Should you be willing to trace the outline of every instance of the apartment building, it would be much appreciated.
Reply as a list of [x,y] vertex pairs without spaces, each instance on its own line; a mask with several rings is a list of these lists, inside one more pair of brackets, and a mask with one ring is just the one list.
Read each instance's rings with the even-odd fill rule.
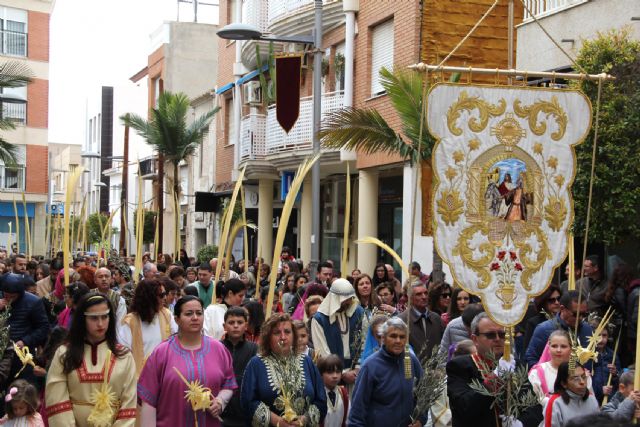
[[[164,91],[183,92],[192,100],[197,100],[194,105],[193,118],[202,102],[215,85],[217,68],[217,51],[216,36],[217,26],[203,23],[175,22],[164,22],[151,36],[151,47],[146,66],[130,79],[135,83],[147,79],[148,94],[147,103],[148,110],[154,107],[160,94]],[[196,191],[208,191],[212,185],[208,166],[211,161],[212,153],[204,148],[194,158],[179,165],[178,178],[182,191],[182,196],[179,202],[180,208],[178,213],[181,241],[190,244],[198,239],[202,243],[206,238],[206,231],[197,231],[205,228],[203,216],[196,215],[193,211],[195,200],[193,196]],[[175,252],[175,211],[168,184],[174,181],[173,168],[166,162],[164,169],[163,223],[161,230],[163,238],[162,252],[171,254]],[[156,190],[158,176],[158,163],[156,154],[140,161],[142,178],[153,181]],[[191,234],[189,223],[193,225],[195,235]],[[197,247],[191,246],[187,250],[195,251]],[[199,179],[192,179],[194,172]],[[209,109],[214,106],[209,101]]]
[[522,20],[517,27],[517,34],[519,42],[517,49],[518,68],[525,69],[562,72],[572,70],[571,61],[553,43],[543,32],[539,25],[535,22],[532,15],[536,17],[540,23],[571,56],[575,57],[581,48],[583,40],[592,39],[600,32],[627,27],[632,27],[634,38],[640,37],[640,2],[633,0],[559,0],[551,2],[542,0],[527,0],[527,5],[531,13],[525,13]]
[[[24,230],[25,226],[25,218],[29,218],[32,236],[45,236],[45,214],[48,191],[48,90],[49,60],[49,25],[52,3],[48,0],[1,0],[0,5],[0,61],[23,61],[33,73],[33,82],[26,87],[2,90],[2,116],[12,120],[16,126],[15,130],[2,131],[3,138],[17,147],[17,165],[12,166],[0,164],[0,246],[6,246],[8,239],[9,223],[12,222],[12,241],[15,242],[16,224],[13,205],[13,199],[18,200],[18,215],[20,219],[21,232],[19,245],[22,252],[26,249]],[[46,249],[44,238],[33,238],[31,254],[44,254]],[[25,213],[22,205],[22,196],[24,192],[27,204]]]
[[[433,63],[444,58],[492,4],[489,0],[466,2],[440,0],[388,2],[370,0],[350,1],[324,0],[323,5],[323,37],[321,49],[324,53],[322,95],[322,115],[347,106],[376,109],[396,129],[401,130],[401,123],[380,83],[379,68],[402,68],[421,61]],[[307,54],[303,60],[300,115],[293,129],[287,135],[279,126],[275,117],[275,107],[262,102],[257,76],[256,43],[265,61],[269,45],[262,41],[234,41],[219,39],[218,103],[222,108],[216,122],[216,191],[222,199],[232,188],[239,168],[246,166],[246,186],[252,192],[257,188],[257,209],[248,209],[247,216],[258,224],[258,236],[250,245],[250,256],[262,255],[268,261],[272,254],[274,238],[282,205],[281,183],[312,150],[312,56]],[[392,262],[391,258],[371,245],[357,245],[353,243],[358,237],[373,236],[386,242],[409,261],[408,241],[415,235],[414,257],[428,270],[432,262],[432,241],[429,235],[430,208],[427,197],[417,196],[418,210],[415,230],[411,230],[412,195],[417,171],[399,157],[385,154],[370,155],[322,149],[321,166],[321,259],[333,259],[339,270],[349,272],[356,266],[366,272],[372,272],[377,261]],[[314,0],[228,1],[220,3],[220,26],[235,22],[249,23],[264,33],[280,36],[309,35],[313,28]],[[507,4],[497,7],[485,27],[480,28],[447,64],[496,68],[507,66]],[[285,243],[305,262],[310,262],[312,203],[308,176],[288,229]],[[350,253],[347,266],[340,265],[343,236],[347,161],[350,165],[352,190]],[[274,51],[310,51],[312,46],[290,43],[274,43]],[[521,21],[522,8],[515,6],[515,16]]]

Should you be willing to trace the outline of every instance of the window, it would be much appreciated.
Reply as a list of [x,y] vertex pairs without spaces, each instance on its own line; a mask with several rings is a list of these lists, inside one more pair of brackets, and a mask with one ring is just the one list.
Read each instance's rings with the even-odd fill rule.
[[226,124],[225,122],[226,127],[227,141],[226,140],[227,145],[234,145],[236,136],[235,137],[234,110],[234,102],[233,98],[228,98],[225,102],[226,120]]
[[0,53],[4,55],[18,56],[27,57],[27,11],[19,9],[15,9],[6,7],[0,7]]
[[335,78],[335,90],[340,91],[344,90],[345,82],[345,43],[343,42],[335,46],[334,66]]
[[15,155],[16,165],[6,166],[0,159],[0,189],[5,190],[16,190],[25,191],[25,173],[26,151],[26,145],[15,145],[16,151]]
[[27,91],[26,85],[22,87],[12,88],[0,88],[0,92],[3,98],[2,105],[2,118],[10,120],[18,124],[26,124]]
[[371,92],[372,96],[378,95],[384,93],[384,89],[380,81],[380,77],[379,73],[380,69],[384,67],[390,70],[393,68],[394,50],[394,20],[389,20],[372,28],[372,35],[371,76]]

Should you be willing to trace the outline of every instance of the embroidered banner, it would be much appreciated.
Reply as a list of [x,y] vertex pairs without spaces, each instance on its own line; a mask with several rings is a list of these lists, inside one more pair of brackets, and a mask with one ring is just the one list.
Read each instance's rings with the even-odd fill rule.
[[278,122],[287,134],[295,124],[299,116],[300,96],[300,85],[302,56],[288,56],[284,57],[275,57],[276,79],[276,117]]
[[437,84],[430,91],[428,102],[428,120],[430,131],[439,140],[433,151],[434,190],[432,203],[435,245],[443,260],[448,264],[456,282],[468,291],[481,297],[486,310],[495,321],[506,326],[517,324],[524,315],[530,298],[543,292],[550,282],[555,268],[563,262],[567,253],[567,233],[573,221],[573,202],[570,191],[575,176],[576,162],[574,146],[582,142],[590,129],[591,105],[585,96],[578,91],[537,88]]

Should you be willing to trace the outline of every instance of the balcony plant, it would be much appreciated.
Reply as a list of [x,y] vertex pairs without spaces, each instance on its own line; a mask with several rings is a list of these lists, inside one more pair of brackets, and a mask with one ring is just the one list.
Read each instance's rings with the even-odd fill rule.
[[[129,113],[119,117],[124,124],[131,127],[151,145],[165,161],[170,162],[173,167],[172,179],[174,199],[174,213],[175,229],[179,230],[179,202],[182,192],[179,178],[179,164],[195,154],[198,147],[201,143],[211,121],[220,108],[216,107],[193,120],[189,124],[187,119],[190,108],[190,99],[183,93],[172,93],[167,91],[160,94],[157,107],[150,110],[150,119],[148,120],[136,114]],[[158,220],[162,221],[163,194],[164,168],[159,166],[158,177],[159,186],[157,203],[158,209]],[[178,250],[179,233],[176,233],[174,247]],[[158,234],[158,248],[162,247],[162,233]],[[160,223],[159,229],[163,229]]]
[[[27,86],[32,80],[33,74],[29,67],[22,62],[14,61],[9,61],[0,65],[0,89],[9,88],[17,88]],[[6,165],[16,165],[17,148],[12,144],[0,136],[0,160]],[[5,131],[15,129],[15,124],[11,118],[5,118],[0,116],[0,130]],[[4,101],[0,96],[0,109]]]

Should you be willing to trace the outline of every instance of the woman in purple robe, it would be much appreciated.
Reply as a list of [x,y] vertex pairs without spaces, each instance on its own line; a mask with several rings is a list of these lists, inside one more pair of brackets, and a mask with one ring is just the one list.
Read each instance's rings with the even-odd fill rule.
[[[138,399],[141,404],[141,426],[176,427],[213,427],[221,425],[220,416],[231,398],[234,390],[237,386],[233,370],[232,357],[222,343],[202,335],[204,317],[203,302],[195,296],[185,296],[178,300],[174,309],[175,319],[179,329],[177,334],[157,346],[148,358],[141,373],[137,387]],[[193,411],[191,405],[185,398],[185,392],[188,388],[183,379],[189,382],[198,381],[202,386],[210,389],[214,400],[207,410]]]

